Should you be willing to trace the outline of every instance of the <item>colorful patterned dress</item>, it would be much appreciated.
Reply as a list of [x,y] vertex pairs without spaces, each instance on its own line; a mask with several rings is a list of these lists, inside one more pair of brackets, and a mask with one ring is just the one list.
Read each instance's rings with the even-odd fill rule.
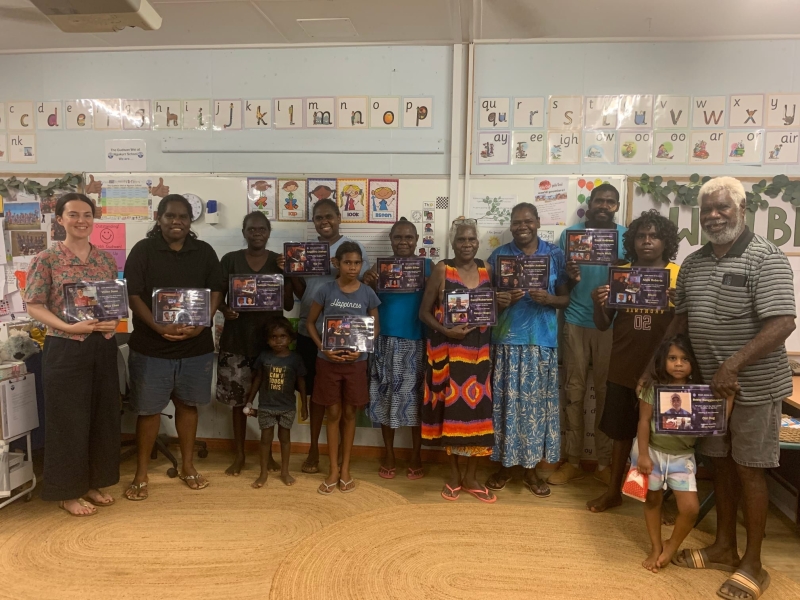
[[[491,388],[492,365],[490,354],[490,327],[481,327],[472,331],[462,340],[451,339],[436,331],[430,330],[427,345],[427,363],[422,411],[422,438],[425,445],[444,445],[448,453],[466,456],[487,456],[491,454],[494,443],[493,414]],[[448,291],[466,288],[452,259],[447,259],[444,290]],[[483,261],[475,259],[479,274],[479,287],[491,288],[491,280]],[[435,308],[435,317],[441,324],[445,316],[440,297]]]

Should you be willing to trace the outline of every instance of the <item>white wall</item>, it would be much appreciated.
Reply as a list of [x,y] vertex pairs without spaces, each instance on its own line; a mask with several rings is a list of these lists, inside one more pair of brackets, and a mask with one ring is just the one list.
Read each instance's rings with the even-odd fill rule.
[[[474,107],[481,97],[496,97],[568,95],[668,94],[683,95],[722,95],[750,93],[800,92],[800,40],[765,41],[641,43],[533,44],[477,45],[475,51]],[[743,166],[651,165],[542,165],[476,166],[473,156],[473,173],[510,174],[555,173],[589,173],[614,172],[639,175],[643,173],[690,174],[702,169],[714,174],[770,174],[768,169]],[[773,173],[800,174],[800,165],[782,165]],[[477,140],[473,135],[473,153],[477,148]],[[477,124],[477,113],[472,121]]]
[[[182,99],[263,98],[319,96],[433,96],[433,127],[422,130],[407,129],[343,131],[339,130],[253,131],[208,132],[182,131],[175,137],[232,137],[245,141],[262,141],[267,145],[289,139],[306,140],[311,146],[316,139],[334,140],[344,148],[358,149],[359,141],[383,138],[449,140],[451,127],[452,46],[378,46],[282,49],[105,52],[0,55],[0,101],[41,101],[83,98]],[[33,165],[6,165],[16,172],[83,171],[92,172],[105,171],[104,139],[145,138],[148,148],[148,172],[251,172],[371,174],[449,174],[450,155],[428,156],[402,155],[244,154],[161,154],[161,140],[169,134],[159,131],[132,132],[70,131],[37,131],[38,163]]]

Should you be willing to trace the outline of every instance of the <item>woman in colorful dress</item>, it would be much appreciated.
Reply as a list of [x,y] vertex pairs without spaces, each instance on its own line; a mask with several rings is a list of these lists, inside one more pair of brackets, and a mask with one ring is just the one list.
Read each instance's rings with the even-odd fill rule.
[[89,243],[96,206],[86,195],[70,192],[59,199],[55,209],[55,219],[66,231],[66,240],[38,254],[31,262],[23,295],[29,316],[47,326],[43,357],[43,387],[45,402],[45,436],[44,479],[41,494],[43,500],[58,501],[60,508],[77,517],[95,515],[97,508],[114,504],[114,498],[101,490],[118,483],[120,458],[120,400],[117,364],[117,345],[114,339],[117,321],[86,320],[75,323],[67,323],[63,285],[86,281],[101,281],[117,279],[117,264],[110,254]]
[[[238,312],[230,308],[227,301],[223,301],[220,309],[226,319],[220,339],[220,350],[218,358],[216,400],[232,407],[232,418],[236,456],[233,463],[226,471],[227,475],[238,476],[246,461],[244,452],[247,416],[243,412],[252,379],[252,367],[259,354],[267,348],[265,326],[272,318],[283,316],[283,311],[246,311]],[[231,275],[272,274],[283,274],[284,256],[265,249],[271,233],[271,222],[262,212],[254,211],[245,216],[242,226],[242,232],[248,248],[225,254],[220,262],[224,278],[227,282]],[[284,285],[284,309],[291,310],[293,306],[293,295],[290,285]],[[269,468],[276,471],[281,469],[270,455]]]
[[[449,239],[454,252],[454,258],[441,261],[435,267],[427,283],[419,313],[420,320],[428,327],[427,362],[422,410],[422,438],[425,445],[444,445],[448,455],[451,472],[441,493],[443,499],[457,501],[462,488],[482,502],[494,503],[497,497],[476,479],[477,458],[490,455],[494,444],[492,413],[490,335],[490,327],[472,327],[464,324],[448,327],[444,325],[444,313],[443,296],[445,291],[492,287],[491,269],[482,261],[474,259],[479,247],[479,240],[476,220],[460,218],[452,222]],[[462,478],[459,467],[459,456],[466,457],[467,469]]]
[[[396,292],[377,292],[382,304],[378,307],[381,329],[370,365],[370,402],[367,409],[367,414],[373,423],[380,423],[386,450],[386,455],[380,466],[379,477],[392,480],[396,474],[394,447],[395,430],[401,427],[410,427],[412,438],[412,456],[406,475],[411,480],[422,478],[420,410],[424,386],[426,345],[423,325],[418,316],[424,291],[407,292],[400,290]],[[415,225],[402,217],[391,227],[390,240],[394,258],[414,258],[419,237]],[[378,273],[377,264],[362,278],[365,284],[375,287],[379,278],[386,274]],[[430,277],[431,260],[424,259],[423,277]]]
[[538,237],[539,220],[537,208],[529,203],[519,203],[512,209],[510,227],[513,241],[496,249],[487,260],[496,274],[499,256],[533,256],[549,258],[549,272],[546,289],[515,289],[498,292],[498,302],[507,305],[492,332],[494,371],[492,383],[493,396],[495,443],[491,459],[501,463],[501,469],[489,477],[485,486],[495,491],[503,489],[511,478],[510,468],[520,464],[525,470],[523,484],[537,497],[549,497],[550,490],[545,482],[536,475],[535,467],[543,458],[550,463],[558,462],[560,453],[559,389],[557,339],[558,335],[557,310],[565,308],[569,302],[565,257],[560,248]]

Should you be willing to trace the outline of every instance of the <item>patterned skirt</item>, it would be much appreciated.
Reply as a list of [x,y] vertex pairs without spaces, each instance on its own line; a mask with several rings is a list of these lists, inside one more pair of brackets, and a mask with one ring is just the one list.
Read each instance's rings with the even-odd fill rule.
[[491,379],[490,332],[488,327],[473,330],[462,340],[451,340],[434,330],[430,331],[427,350],[427,366],[425,372],[425,387],[421,416],[423,445],[451,447],[449,453],[470,456],[488,455],[494,444]]
[[544,458],[549,463],[556,463],[560,457],[560,426],[557,349],[536,346],[496,345],[493,349],[494,358],[493,393],[493,416],[495,436],[495,446],[492,453],[492,460],[501,462],[504,467],[519,465],[531,469]]
[[371,421],[395,429],[406,426],[420,426],[420,409],[423,394],[425,367],[425,340],[416,340],[380,335],[376,341],[374,354],[370,358],[369,385],[370,401],[366,412]]
[[230,406],[245,406],[247,396],[252,380],[252,367],[256,358],[220,351],[218,356],[216,395],[217,401]]

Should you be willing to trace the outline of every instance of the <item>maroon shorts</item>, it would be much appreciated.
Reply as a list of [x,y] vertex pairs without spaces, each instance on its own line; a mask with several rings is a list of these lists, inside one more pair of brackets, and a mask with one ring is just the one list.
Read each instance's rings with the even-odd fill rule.
[[359,407],[367,405],[369,400],[367,372],[367,360],[350,363],[333,363],[317,356],[316,363],[316,374],[312,402],[325,406],[330,406],[338,404],[345,404]]

